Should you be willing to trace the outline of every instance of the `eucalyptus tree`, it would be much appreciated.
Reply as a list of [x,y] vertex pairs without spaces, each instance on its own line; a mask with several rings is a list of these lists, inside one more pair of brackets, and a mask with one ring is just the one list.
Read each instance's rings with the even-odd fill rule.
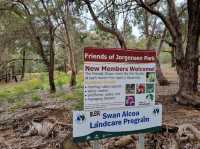
[[51,93],[56,91],[56,89],[54,81],[54,58],[55,56],[54,49],[55,29],[56,31],[57,24],[55,24],[53,19],[53,15],[55,12],[51,5],[51,1],[39,0],[32,1],[16,0],[10,0],[5,2],[6,7],[5,7],[7,11],[11,11],[14,15],[18,15],[22,20],[26,22],[26,25],[23,27],[26,28],[32,47],[34,47],[39,55],[40,55],[46,67],[48,72],[50,89]]
[[7,6],[1,9],[3,10],[10,11],[19,17],[26,22],[26,26],[23,27],[27,29],[30,41],[31,41],[32,47],[34,47],[39,55],[42,57],[43,62],[46,66],[49,76],[49,80],[50,88],[51,92],[55,92],[56,88],[55,89],[54,76],[55,51],[57,39],[61,39],[62,42],[63,40],[64,48],[67,49],[66,55],[68,55],[67,59],[69,60],[69,65],[72,72],[70,82],[70,86],[74,86],[76,83],[76,72],[77,72],[75,64],[74,51],[74,44],[75,40],[73,36],[72,30],[75,30],[73,22],[73,9],[71,6],[74,4],[69,1],[61,0],[52,0],[48,1],[44,0],[31,0],[27,1],[23,0],[10,0],[3,3]]
[[65,55],[69,55],[67,57],[71,72],[70,86],[75,86],[76,84],[76,76],[77,72],[75,62],[75,55],[74,57],[75,49],[74,42],[75,40],[74,35],[75,37],[74,33],[76,29],[74,26],[75,26],[75,17],[73,17],[73,3],[69,2],[71,1],[59,0],[52,0],[53,7],[56,8],[57,12],[54,15],[55,21],[56,19],[57,24],[60,24],[59,29],[59,36],[57,36],[63,43],[65,48],[67,51]]
[[[13,15],[11,11],[6,10],[6,7],[3,6],[7,4],[3,1],[1,1],[0,4],[0,12],[1,10],[0,17],[0,47],[1,51],[0,60],[0,71],[2,71],[2,73],[6,73],[6,68],[9,69],[12,65],[13,69],[16,68],[18,72],[21,72],[21,79],[23,79],[25,71],[25,58],[26,60],[25,54],[25,50],[29,48],[29,42],[27,39],[26,29],[24,27],[27,23],[22,20],[21,20],[19,16],[14,14]],[[21,63],[20,64],[20,65],[17,64]]]
[[[135,11],[133,20],[138,27],[141,32],[141,35],[145,37],[145,45],[146,49],[152,49],[156,50],[157,55],[156,60],[156,72],[158,83],[161,85],[168,85],[169,83],[169,82],[164,75],[161,68],[160,64],[159,57],[162,47],[165,42],[166,30],[165,28],[158,19],[158,18],[152,15],[146,10],[143,9],[139,7],[140,8],[135,8],[134,13]],[[150,7],[154,7],[153,5]],[[157,42],[158,44],[158,46],[157,47]],[[145,1],[144,1],[145,3],[147,2]],[[159,5],[158,7],[160,7]],[[158,42],[159,41],[159,44]]]
[[[158,0],[145,2],[142,0],[134,0],[131,2],[137,4],[137,6],[141,7],[157,17],[161,20],[169,32],[171,36],[172,43],[174,47],[174,52],[175,56],[176,66],[177,73],[179,77],[179,89],[176,96],[176,101],[182,104],[189,105],[200,106],[200,99],[198,89],[198,75],[199,55],[199,51],[198,47],[200,32],[200,0],[192,0],[182,1],[185,3],[187,12],[187,18],[183,20],[178,14],[178,2],[173,0],[166,0],[166,8],[162,9],[156,9],[156,7],[150,7],[153,5],[160,5],[161,1]],[[184,46],[184,34],[181,28],[181,24],[182,20],[187,25],[186,42],[186,46]]]

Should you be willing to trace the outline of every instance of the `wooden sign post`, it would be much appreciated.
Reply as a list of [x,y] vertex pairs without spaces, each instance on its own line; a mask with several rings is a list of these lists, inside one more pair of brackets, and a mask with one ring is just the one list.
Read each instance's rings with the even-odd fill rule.
[[145,149],[145,134],[144,135],[143,133],[138,135],[139,137],[139,139],[137,143],[137,149]]

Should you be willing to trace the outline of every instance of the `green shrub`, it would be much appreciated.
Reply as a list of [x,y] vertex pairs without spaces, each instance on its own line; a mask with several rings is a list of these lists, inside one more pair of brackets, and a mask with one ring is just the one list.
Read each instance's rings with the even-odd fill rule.
[[23,86],[25,85],[20,86],[19,84],[18,86],[14,87],[13,92],[18,96],[23,95],[26,91],[28,89]]
[[26,86],[23,86],[29,89],[29,91],[40,89],[44,88],[43,87],[43,82],[41,80],[37,79],[33,79],[29,81],[27,81],[24,85]]
[[59,79],[56,81],[56,85],[61,89],[63,89],[64,84],[66,84],[64,80],[63,82],[63,79]]
[[3,91],[5,92],[0,92],[0,101],[4,101],[6,97],[7,98],[8,97],[10,92],[8,91]]
[[41,97],[37,95],[33,94],[32,97],[32,101],[35,102],[41,101]]
[[76,84],[77,88],[79,88],[83,87],[84,78],[83,77],[83,73],[79,73],[77,76],[77,86]]
[[55,72],[55,83],[58,87],[62,88],[65,84],[69,83],[70,78],[66,73],[60,72]]
[[75,100],[79,98],[79,96],[73,93],[69,93],[63,97],[65,101],[66,100]]

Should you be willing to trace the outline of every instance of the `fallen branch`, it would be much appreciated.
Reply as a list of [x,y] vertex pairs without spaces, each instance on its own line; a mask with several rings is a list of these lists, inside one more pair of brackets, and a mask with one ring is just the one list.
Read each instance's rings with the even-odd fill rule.
[[184,125],[180,125],[179,128],[178,132],[177,134],[180,139],[181,140],[183,140],[184,142],[185,138],[192,140],[199,141],[200,141],[200,132],[197,128],[190,124],[182,124]]

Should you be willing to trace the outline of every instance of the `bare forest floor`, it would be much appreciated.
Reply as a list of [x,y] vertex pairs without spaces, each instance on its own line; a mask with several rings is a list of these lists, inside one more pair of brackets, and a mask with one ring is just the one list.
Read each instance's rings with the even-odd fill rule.
[[[63,96],[49,95],[48,92],[43,91],[38,93],[41,100],[34,102],[27,100],[25,104],[13,110],[8,103],[0,103],[0,149],[54,149],[58,148],[63,149],[77,149],[75,148],[91,149],[91,143],[73,144],[72,141],[72,111],[78,104],[82,104],[76,100],[62,100]],[[162,68],[165,75],[170,82],[170,86],[157,86],[157,102],[163,104],[163,123],[165,126],[162,132],[153,134],[146,135],[146,149],[153,149],[200,149],[200,109],[179,105],[173,101],[173,95],[177,92],[178,85],[178,81],[176,73],[174,69],[166,65]],[[128,148],[135,148],[137,139],[136,135],[129,136],[107,139],[100,141],[102,149],[115,148],[123,149]],[[194,126],[194,129],[185,131],[177,132],[177,128],[183,124],[186,126]],[[71,92],[68,87],[64,87],[61,94],[64,92]],[[30,98],[30,94],[28,94],[22,98]]]

